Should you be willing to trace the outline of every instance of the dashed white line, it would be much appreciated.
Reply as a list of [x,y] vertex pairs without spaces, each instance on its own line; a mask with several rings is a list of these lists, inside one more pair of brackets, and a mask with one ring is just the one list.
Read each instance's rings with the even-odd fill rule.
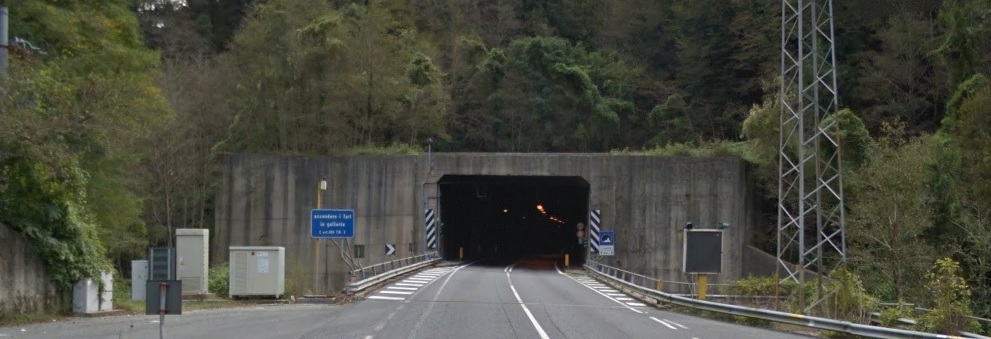
[[683,329],[689,329],[683,325],[680,324],[667,319],[662,319],[667,322]]
[[662,320],[658,319],[654,317],[650,317],[650,319],[654,320],[654,321],[664,325],[665,326],[671,329],[677,330],[677,328],[666,322]]
[[374,295],[372,296],[368,296],[367,299],[371,299],[390,300],[405,300],[405,298],[396,297],[378,296]]
[[617,300],[610,296],[593,288],[592,287],[577,281],[574,278],[568,277],[574,280],[583,286],[619,304],[625,307],[630,310],[640,314],[641,314],[645,313],[641,311],[629,306],[627,304]]
[[418,288],[412,287],[391,286],[390,286],[386,288],[388,289],[405,290],[414,290],[412,291],[418,290]]
[[425,285],[426,284],[412,283],[396,283],[393,285],[400,286],[404,286],[417,287],[421,287]]
[[642,303],[632,302],[626,302],[626,304],[631,306],[638,307],[646,307],[647,305]]
[[409,295],[413,294],[413,292],[405,291],[391,291],[387,290],[385,291],[381,291],[378,293],[393,294],[405,295]]

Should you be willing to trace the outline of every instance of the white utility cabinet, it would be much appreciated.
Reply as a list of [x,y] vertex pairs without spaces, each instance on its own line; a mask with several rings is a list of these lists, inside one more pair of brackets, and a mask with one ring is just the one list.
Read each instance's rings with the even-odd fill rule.
[[73,303],[72,308],[74,313],[83,314],[109,311],[113,310],[112,300],[113,290],[113,280],[112,275],[108,272],[101,272],[100,276],[104,286],[104,290],[101,296],[99,289],[99,282],[89,279],[83,279],[73,285]]
[[285,295],[285,247],[259,246],[231,246],[229,266],[230,272],[229,288],[230,296],[273,296],[277,298]]
[[209,229],[176,229],[176,246],[178,273],[179,278],[182,282],[183,294],[204,294],[208,293],[209,233]]
[[149,269],[148,266],[148,260],[132,260],[131,271],[131,300],[137,301],[138,300],[145,300],[146,297],[145,292]]

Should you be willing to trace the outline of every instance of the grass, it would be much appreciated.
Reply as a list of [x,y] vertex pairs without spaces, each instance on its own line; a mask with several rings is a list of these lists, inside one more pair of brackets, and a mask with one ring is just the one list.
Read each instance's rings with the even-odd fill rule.
[[33,313],[16,314],[8,316],[9,317],[0,318],[0,326],[4,327],[8,327],[31,324],[58,321],[67,318],[66,315],[36,312],[32,312]]

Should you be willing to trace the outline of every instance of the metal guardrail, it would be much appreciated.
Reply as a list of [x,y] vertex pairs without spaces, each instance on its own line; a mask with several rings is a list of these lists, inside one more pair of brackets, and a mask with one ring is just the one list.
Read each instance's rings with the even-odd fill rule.
[[[670,286],[685,285],[692,286],[696,283],[691,282],[662,280],[633,272],[617,268],[599,264],[606,274],[608,274],[635,285],[646,288],[655,289],[659,282],[664,286]],[[723,288],[729,288],[731,284],[708,284],[710,293],[710,296],[717,296],[714,292],[718,293],[719,290]],[[591,262],[597,264],[599,263]]]
[[702,310],[758,319],[856,335],[877,338],[954,338],[954,336],[867,325],[832,319],[815,317],[769,310],[759,309],[749,307],[718,303],[665,293],[650,287],[642,286],[637,282],[636,276],[643,276],[636,274],[622,274],[618,277],[605,272],[629,272],[589,260],[585,265],[586,269],[594,274],[635,289],[646,296],[676,305]]
[[[980,334],[963,331],[961,331],[961,335],[966,338],[979,339],[991,339],[991,337],[985,336]],[[913,326],[917,325],[917,320],[906,318],[899,318],[895,320],[899,325]],[[881,312],[872,312],[870,315],[871,322],[879,324],[881,323]],[[967,318],[976,320],[983,323],[986,322],[991,323],[991,320],[984,318],[965,316]],[[931,310],[919,307],[914,307],[915,311],[927,312],[931,312]]]
[[436,252],[399,259],[381,263],[350,271],[350,276],[360,280],[348,283],[347,288],[348,295],[360,292],[370,287],[395,277],[434,263],[441,260]]

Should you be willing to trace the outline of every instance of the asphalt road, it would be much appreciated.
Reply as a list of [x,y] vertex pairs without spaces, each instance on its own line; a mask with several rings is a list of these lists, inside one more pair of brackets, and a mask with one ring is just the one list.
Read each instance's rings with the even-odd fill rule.
[[[167,317],[164,327],[166,338],[456,338],[759,338],[804,338],[798,335],[743,326],[659,310],[642,304],[608,287],[579,275],[563,274],[553,266],[553,261],[534,259],[514,263],[492,264],[478,263],[453,267],[436,267],[393,283],[369,295],[367,300],[341,306],[304,304],[263,306],[187,312],[180,316]],[[72,320],[12,328],[0,328],[0,338],[158,338],[159,331],[158,317],[141,315],[97,318],[76,318]]]

